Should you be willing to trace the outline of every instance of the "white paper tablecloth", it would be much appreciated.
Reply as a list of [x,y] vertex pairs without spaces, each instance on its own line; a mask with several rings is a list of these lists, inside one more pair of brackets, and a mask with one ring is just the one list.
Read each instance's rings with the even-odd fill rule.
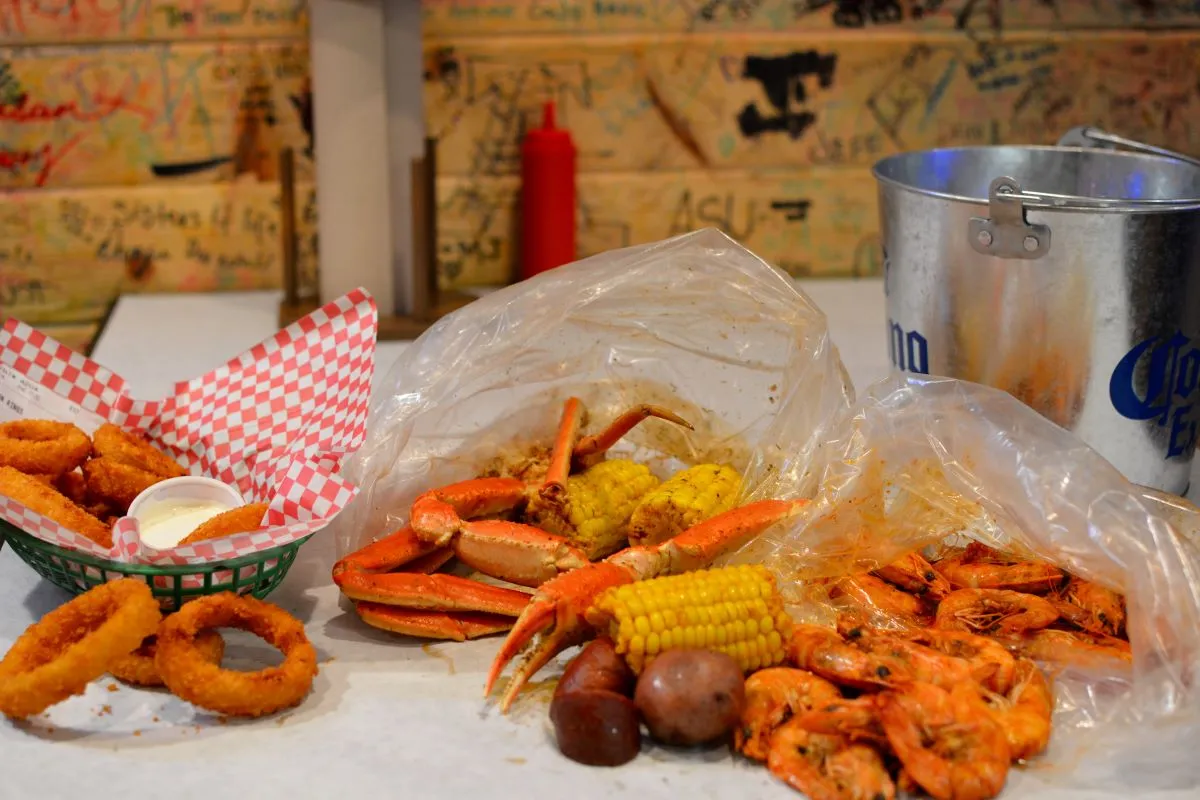
[[[258,723],[222,722],[160,692],[133,690],[101,679],[85,695],[55,707],[48,718],[17,725],[0,721],[0,797],[212,797],[238,794],[257,798],[362,797],[439,798],[456,796],[521,798],[798,797],[760,767],[730,760],[721,749],[691,756],[650,747],[634,762],[616,770],[588,769],[563,759],[555,750],[546,720],[547,691],[521,703],[507,719],[498,715],[481,697],[483,677],[498,640],[420,646],[368,629],[342,608],[330,578],[333,543],[320,533],[302,549],[295,565],[272,600],[302,618],[323,660],[313,695],[296,711]],[[125,298],[121,301],[93,357],[125,377],[138,397],[157,397],[170,391],[172,384],[201,374],[275,332],[279,294],[265,293]],[[879,281],[827,281],[801,284],[829,317],[832,334],[856,386],[863,387],[888,371],[882,290]],[[4,549],[0,553],[0,649],[5,650],[25,627],[67,598]],[[1102,793],[1067,793],[1052,789],[1033,777],[1014,770],[1005,798],[1116,798]],[[376,389],[404,344],[380,343]],[[233,637],[230,658],[251,658],[265,649],[249,639]],[[1193,791],[1140,795],[1159,798],[1195,797]]]

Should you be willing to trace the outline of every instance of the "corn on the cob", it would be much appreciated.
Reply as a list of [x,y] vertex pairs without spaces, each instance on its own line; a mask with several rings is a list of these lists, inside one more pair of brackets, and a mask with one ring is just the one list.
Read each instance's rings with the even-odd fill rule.
[[741,476],[732,467],[715,464],[700,464],[677,473],[643,498],[631,517],[628,534],[630,545],[651,545],[660,543],[705,520],[731,509],[738,498],[741,488]]
[[692,572],[613,587],[603,592],[586,614],[588,621],[600,632],[607,633],[636,675],[661,652],[672,649],[708,649],[725,653],[733,657],[746,672],[782,663],[792,624],[770,572],[760,565],[740,565]]
[[532,523],[550,532],[564,536],[581,549],[593,560],[609,555],[625,546],[630,516],[642,498],[659,485],[659,480],[647,466],[628,460],[615,459],[602,461],[582,472],[568,477],[563,501],[535,499],[530,505],[527,515]]

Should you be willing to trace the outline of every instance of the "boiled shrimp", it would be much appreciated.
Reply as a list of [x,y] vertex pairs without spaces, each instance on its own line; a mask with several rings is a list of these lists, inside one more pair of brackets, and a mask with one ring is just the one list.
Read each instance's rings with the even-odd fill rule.
[[879,689],[904,683],[911,679],[906,665],[899,659],[868,653],[846,642],[836,631],[816,625],[797,624],[787,646],[788,660],[796,666],[808,670],[836,684],[862,689]]
[[936,630],[920,631],[912,637],[913,641],[964,661],[969,665],[972,678],[981,685],[995,692],[1006,693],[1014,681],[1015,659],[1004,646],[990,638],[960,631]]
[[941,652],[912,640],[889,635],[865,633],[850,640],[855,646],[867,653],[903,664],[905,675],[912,680],[947,687],[959,682],[973,680],[973,673],[970,665],[966,660]]
[[842,598],[850,604],[853,616],[868,620],[876,627],[908,629],[928,624],[932,616],[929,609],[921,599],[869,574],[862,574],[836,580],[830,586],[830,597],[835,600]]
[[1016,662],[1015,679],[1011,689],[1007,694],[990,694],[985,697],[993,716],[1004,731],[1013,761],[1028,759],[1040,754],[1046,749],[1051,734],[1053,706],[1053,697],[1050,684],[1046,676],[1033,661],[1023,658]]
[[781,667],[758,670],[745,680],[745,703],[740,725],[734,730],[734,745],[737,751],[749,758],[760,761],[767,760],[770,738],[773,732],[791,716],[813,707],[826,705],[841,700],[841,693],[832,683],[805,670]]
[[1059,664],[1088,665],[1103,665],[1117,662],[1132,663],[1132,651],[1129,643],[1117,638],[1083,632],[1044,629],[1017,636],[1002,637],[999,641],[1012,652],[1037,661]]
[[1091,633],[1119,637],[1125,621],[1124,601],[1121,595],[1100,585],[1075,577],[1071,577],[1062,593],[1048,598],[1064,620]]
[[948,595],[939,605],[936,615],[934,627],[943,630],[954,630],[980,634],[996,632],[1001,634],[1015,633],[1047,627],[1059,617],[1058,612],[1050,602],[1038,596],[1015,591],[994,589],[959,589]]
[[886,744],[886,738],[879,715],[880,695],[868,694],[852,699],[845,699],[797,713],[793,718],[795,724],[812,733],[842,736],[851,741],[860,741],[876,744]]
[[1063,571],[1048,562],[1023,560],[1007,556],[983,544],[974,542],[959,554],[940,560],[935,567],[955,589],[1001,589],[1031,593],[1046,593],[1060,586],[1064,577]]
[[895,786],[879,753],[869,746],[850,742],[842,737],[812,733],[796,724],[794,720],[777,730],[772,737],[767,763],[771,773],[812,800],[894,800],[896,793]]
[[937,572],[929,562],[918,553],[913,552],[879,569],[875,570],[873,574],[905,591],[921,596],[926,596],[935,601],[940,600],[951,591],[951,586],[945,577]]
[[948,691],[931,684],[917,683],[900,690],[886,692],[882,695],[880,714],[885,732],[894,752],[911,778],[936,800],[985,800],[999,794],[1004,788],[1011,758],[1008,742],[1002,728],[991,715],[974,685],[967,683],[957,684]]

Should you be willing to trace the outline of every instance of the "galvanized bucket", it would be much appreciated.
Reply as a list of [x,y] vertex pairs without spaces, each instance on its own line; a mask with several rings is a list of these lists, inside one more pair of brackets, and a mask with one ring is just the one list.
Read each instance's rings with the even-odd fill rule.
[[1200,411],[1200,162],[1089,128],[1072,129],[1055,147],[963,147],[904,153],[883,159],[874,166],[879,192],[891,359],[900,370],[958,378],[1005,389],[1058,424],[1076,433],[1135,483],[1177,495],[1187,492]]

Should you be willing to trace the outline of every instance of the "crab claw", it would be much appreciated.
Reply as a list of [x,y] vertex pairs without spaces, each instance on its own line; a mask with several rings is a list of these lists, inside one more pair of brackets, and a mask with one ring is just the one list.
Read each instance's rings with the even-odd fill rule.
[[479,478],[468,480],[425,492],[414,501],[410,515],[410,525],[421,541],[446,547],[460,530],[467,519],[503,513],[518,507],[527,499],[525,483],[513,478]]
[[516,669],[500,703],[501,712],[506,712],[525,683],[552,658],[562,650],[581,642],[591,635],[592,630],[583,616],[598,596],[609,587],[633,582],[636,576],[625,568],[609,562],[599,562],[563,574],[542,585],[520,615],[493,662],[487,678],[484,695],[489,695],[507,664],[522,650],[526,650],[524,659]]
[[584,641],[594,633],[585,616],[600,594],[608,588],[668,574],[674,574],[703,568],[717,558],[739,547],[772,526],[799,513],[808,500],[760,500],[716,515],[657,545],[626,548],[605,560],[563,574],[543,584],[524,609],[493,662],[487,678],[485,696],[489,694],[508,663],[521,652],[525,654],[501,700],[501,710],[506,712],[525,683],[561,650]]

